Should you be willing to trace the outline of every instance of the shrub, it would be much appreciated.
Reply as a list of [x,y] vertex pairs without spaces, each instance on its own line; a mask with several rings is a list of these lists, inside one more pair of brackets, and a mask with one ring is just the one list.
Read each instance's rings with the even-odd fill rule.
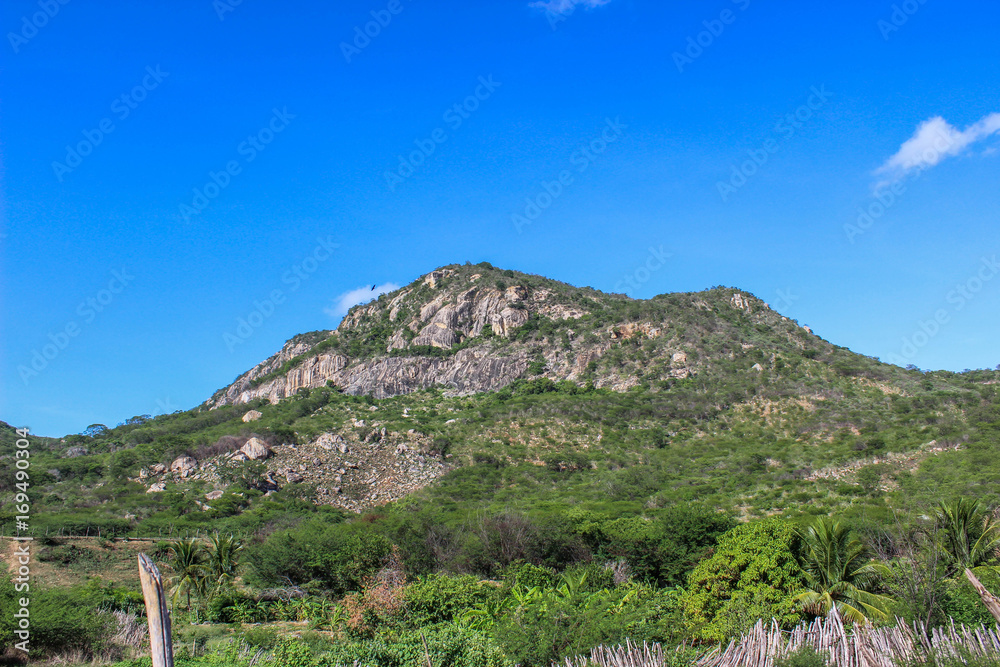
[[493,639],[483,632],[452,624],[443,624],[420,631],[405,632],[392,639],[377,639],[348,643],[339,643],[319,660],[320,667],[330,667],[355,664],[359,667],[424,667],[428,664],[453,667],[512,667],[512,663]]
[[508,566],[504,572],[503,578],[506,588],[512,588],[517,585],[529,588],[537,587],[547,588],[552,586],[555,581],[555,574],[551,569],[542,567],[523,561],[517,561]]
[[774,667],[825,667],[829,664],[826,658],[813,647],[809,645],[802,645],[796,651],[774,661]]
[[777,519],[768,519],[739,526],[722,536],[714,553],[695,568],[690,577],[684,603],[686,617],[695,635],[708,640],[723,641],[744,631],[760,618],[775,618],[784,626],[795,625],[801,618],[794,608],[791,595],[804,587],[804,576],[794,556],[797,539],[790,523]]
[[363,581],[375,573],[386,563],[392,548],[391,542],[366,524],[327,524],[320,521],[309,521],[294,529],[274,533],[264,541],[247,547],[245,559],[249,569],[247,576],[249,582],[263,586],[305,585],[311,583],[337,596],[361,589]]
[[470,575],[452,576],[441,574],[433,574],[407,586],[402,594],[406,607],[405,619],[408,626],[418,628],[444,622],[452,622],[461,611],[486,603],[500,595],[497,588]]
[[[101,653],[111,635],[114,618],[111,614],[97,612],[101,594],[100,588],[89,586],[59,589],[49,588],[39,588],[33,583],[30,592],[31,605],[30,610],[31,617],[30,657],[41,658],[64,652],[76,652],[89,658]],[[26,594],[15,590],[13,583],[6,575],[0,581],[0,604],[5,611],[0,617],[0,639],[6,647],[14,644],[14,623],[13,612],[16,608],[15,601]]]

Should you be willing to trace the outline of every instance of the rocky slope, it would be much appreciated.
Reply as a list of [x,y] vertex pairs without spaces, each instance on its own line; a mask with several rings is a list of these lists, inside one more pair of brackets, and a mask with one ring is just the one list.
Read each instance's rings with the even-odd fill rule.
[[280,444],[272,447],[255,437],[246,440],[239,449],[202,461],[186,456],[177,457],[169,466],[159,465],[143,468],[134,480],[147,486],[147,493],[163,493],[171,483],[206,482],[215,489],[205,494],[205,502],[199,502],[200,510],[209,510],[231,481],[226,476],[227,471],[238,467],[241,461],[256,460],[265,464],[259,486],[271,493],[289,485],[300,484],[315,488],[315,502],[357,511],[397,500],[437,479],[453,467],[447,460],[451,457],[436,450],[430,438],[413,430],[403,433],[388,430],[376,419],[355,420],[342,430],[323,433],[306,444]]
[[[371,303],[351,309],[336,331],[294,337],[278,352],[214,395],[207,403],[210,407],[246,403],[262,397],[274,403],[303,389],[334,385],[351,394],[385,398],[439,385],[456,395],[500,389],[522,376],[543,374],[555,380],[590,381],[596,386],[625,390],[639,383],[627,367],[588,372],[616,344],[660,339],[657,349],[662,358],[661,378],[683,379],[696,372],[698,364],[689,359],[685,345],[690,333],[685,325],[697,319],[708,334],[717,328],[718,310],[737,311],[749,318],[748,324],[786,325],[777,332],[785,342],[801,347],[806,332],[770,310],[761,300],[737,290],[729,290],[726,303],[710,305],[700,294],[674,295],[674,301],[640,301],[482,265],[445,267]],[[752,346],[745,341],[732,340],[731,345]],[[527,328],[541,335],[521,335]],[[634,304],[641,304],[637,314],[629,310]]]

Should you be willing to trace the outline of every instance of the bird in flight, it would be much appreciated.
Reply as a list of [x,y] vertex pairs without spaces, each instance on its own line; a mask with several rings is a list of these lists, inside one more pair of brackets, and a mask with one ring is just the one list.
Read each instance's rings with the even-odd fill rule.
[[377,286],[373,284],[371,288],[371,291],[374,291],[376,287]]

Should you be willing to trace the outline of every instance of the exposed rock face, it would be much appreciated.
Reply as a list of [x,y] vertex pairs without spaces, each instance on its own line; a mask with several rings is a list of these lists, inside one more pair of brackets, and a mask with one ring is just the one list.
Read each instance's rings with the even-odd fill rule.
[[152,484],[147,490],[146,493],[156,493],[165,491],[166,486],[165,482],[160,481]]
[[504,357],[496,357],[486,348],[469,348],[445,358],[411,357],[384,357],[347,366],[347,359],[338,355],[321,355],[304,361],[302,365],[283,376],[254,388],[238,383],[231,386],[216,405],[245,403],[258,398],[266,398],[273,403],[302,389],[322,387],[329,381],[343,388],[346,393],[356,395],[371,394],[376,398],[384,398],[438,385],[445,385],[462,394],[490,390],[506,386],[524,372],[530,360],[526,352]]
[[[488,267],[475,271],[461,267],[443,267],[396,291],[352,309],[334,332],[315,332],[293,338],[275,355],[255,367],[207,401],[211,408],[265,399],[273,404],[302,390],[333,385],[345,393],[381,399],[439,386],[452,396],[500,389],[525,376],[530,365],[545,362],[532,375],[624,391],[636,385],[635,376],[659,373],[661,378],[688,378],[711,361],[697,357],[691,362],[683,349],[693,344],[692,318],[698,328],[712,313],[738,309],[751,321],[781,320],[752,294],[727,289],[687,295],[660,295],[676,297],[635,309],[636,302],[623,295],[610,295]],[[605,363],[605,355],[616,346],[640,343],[657,355],[641,368]],[[683,311],[674,323],[671,307]],[[707,311],[710,315],[690,317],[692,311]],[[518,331],[527,326],[533,333],[522,337]],[[621,322],[607,320],[609,313],[621,317]],[[335,447],[332,442],[319,442],[320,448]],[[733,326],[727,312],[724,325]],[[256,411],[245,414],[248,421]],[[645,321],[636,321],[638,312]]]
[[252,438],[243,445],[239,451],[247,458],[251,460],[262,460],[268,458],[272,453],[270,449],[267,445],[257,438]]
[[190,472],[198,467],[198,461],[192,457],[188,456],[182,456],[174,460],[171,464],[170,471],[174,473],[178,473],[182,474]]
[[625,323],[627,324],[612,328],[610,334],[611,340],[627,340],[639,336],[651,339],[659,337],[662,332],[662,328],[650,323]]
[[75,446],[67,449],[65,455],[66,458],[74,458],[90,454],[88,448],[81,446]]
[[262,417],[262,413],[256,410],[251,410],[244,414],[241,420],[246,423],[258,420]]
[[752,313],[752,306],[749,298],[738,292],[732,295],[731,301],[731,305],[735,308],[742,310],[749,314]]

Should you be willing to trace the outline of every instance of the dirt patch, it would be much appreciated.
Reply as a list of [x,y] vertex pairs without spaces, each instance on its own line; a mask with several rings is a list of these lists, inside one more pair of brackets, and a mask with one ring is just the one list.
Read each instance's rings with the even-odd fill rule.
[[[137,558],[140,553],[150,553],[155,550],[156,541],[104,541],[103,546],[97,538],[76,538],[64,537],[58,539],[55,544],[44,544],[40,541],[31,542],[31,559],[29,564],[33,581],[41,585],[65,587],[85,583],[89,578],[99,577],[103,582],[138,588],[139,584]],[[0,539],[0,552],[3,556],[3,561],[8,571],[13,571],[18,564],[14,555],[17,542],[7,537]]]

